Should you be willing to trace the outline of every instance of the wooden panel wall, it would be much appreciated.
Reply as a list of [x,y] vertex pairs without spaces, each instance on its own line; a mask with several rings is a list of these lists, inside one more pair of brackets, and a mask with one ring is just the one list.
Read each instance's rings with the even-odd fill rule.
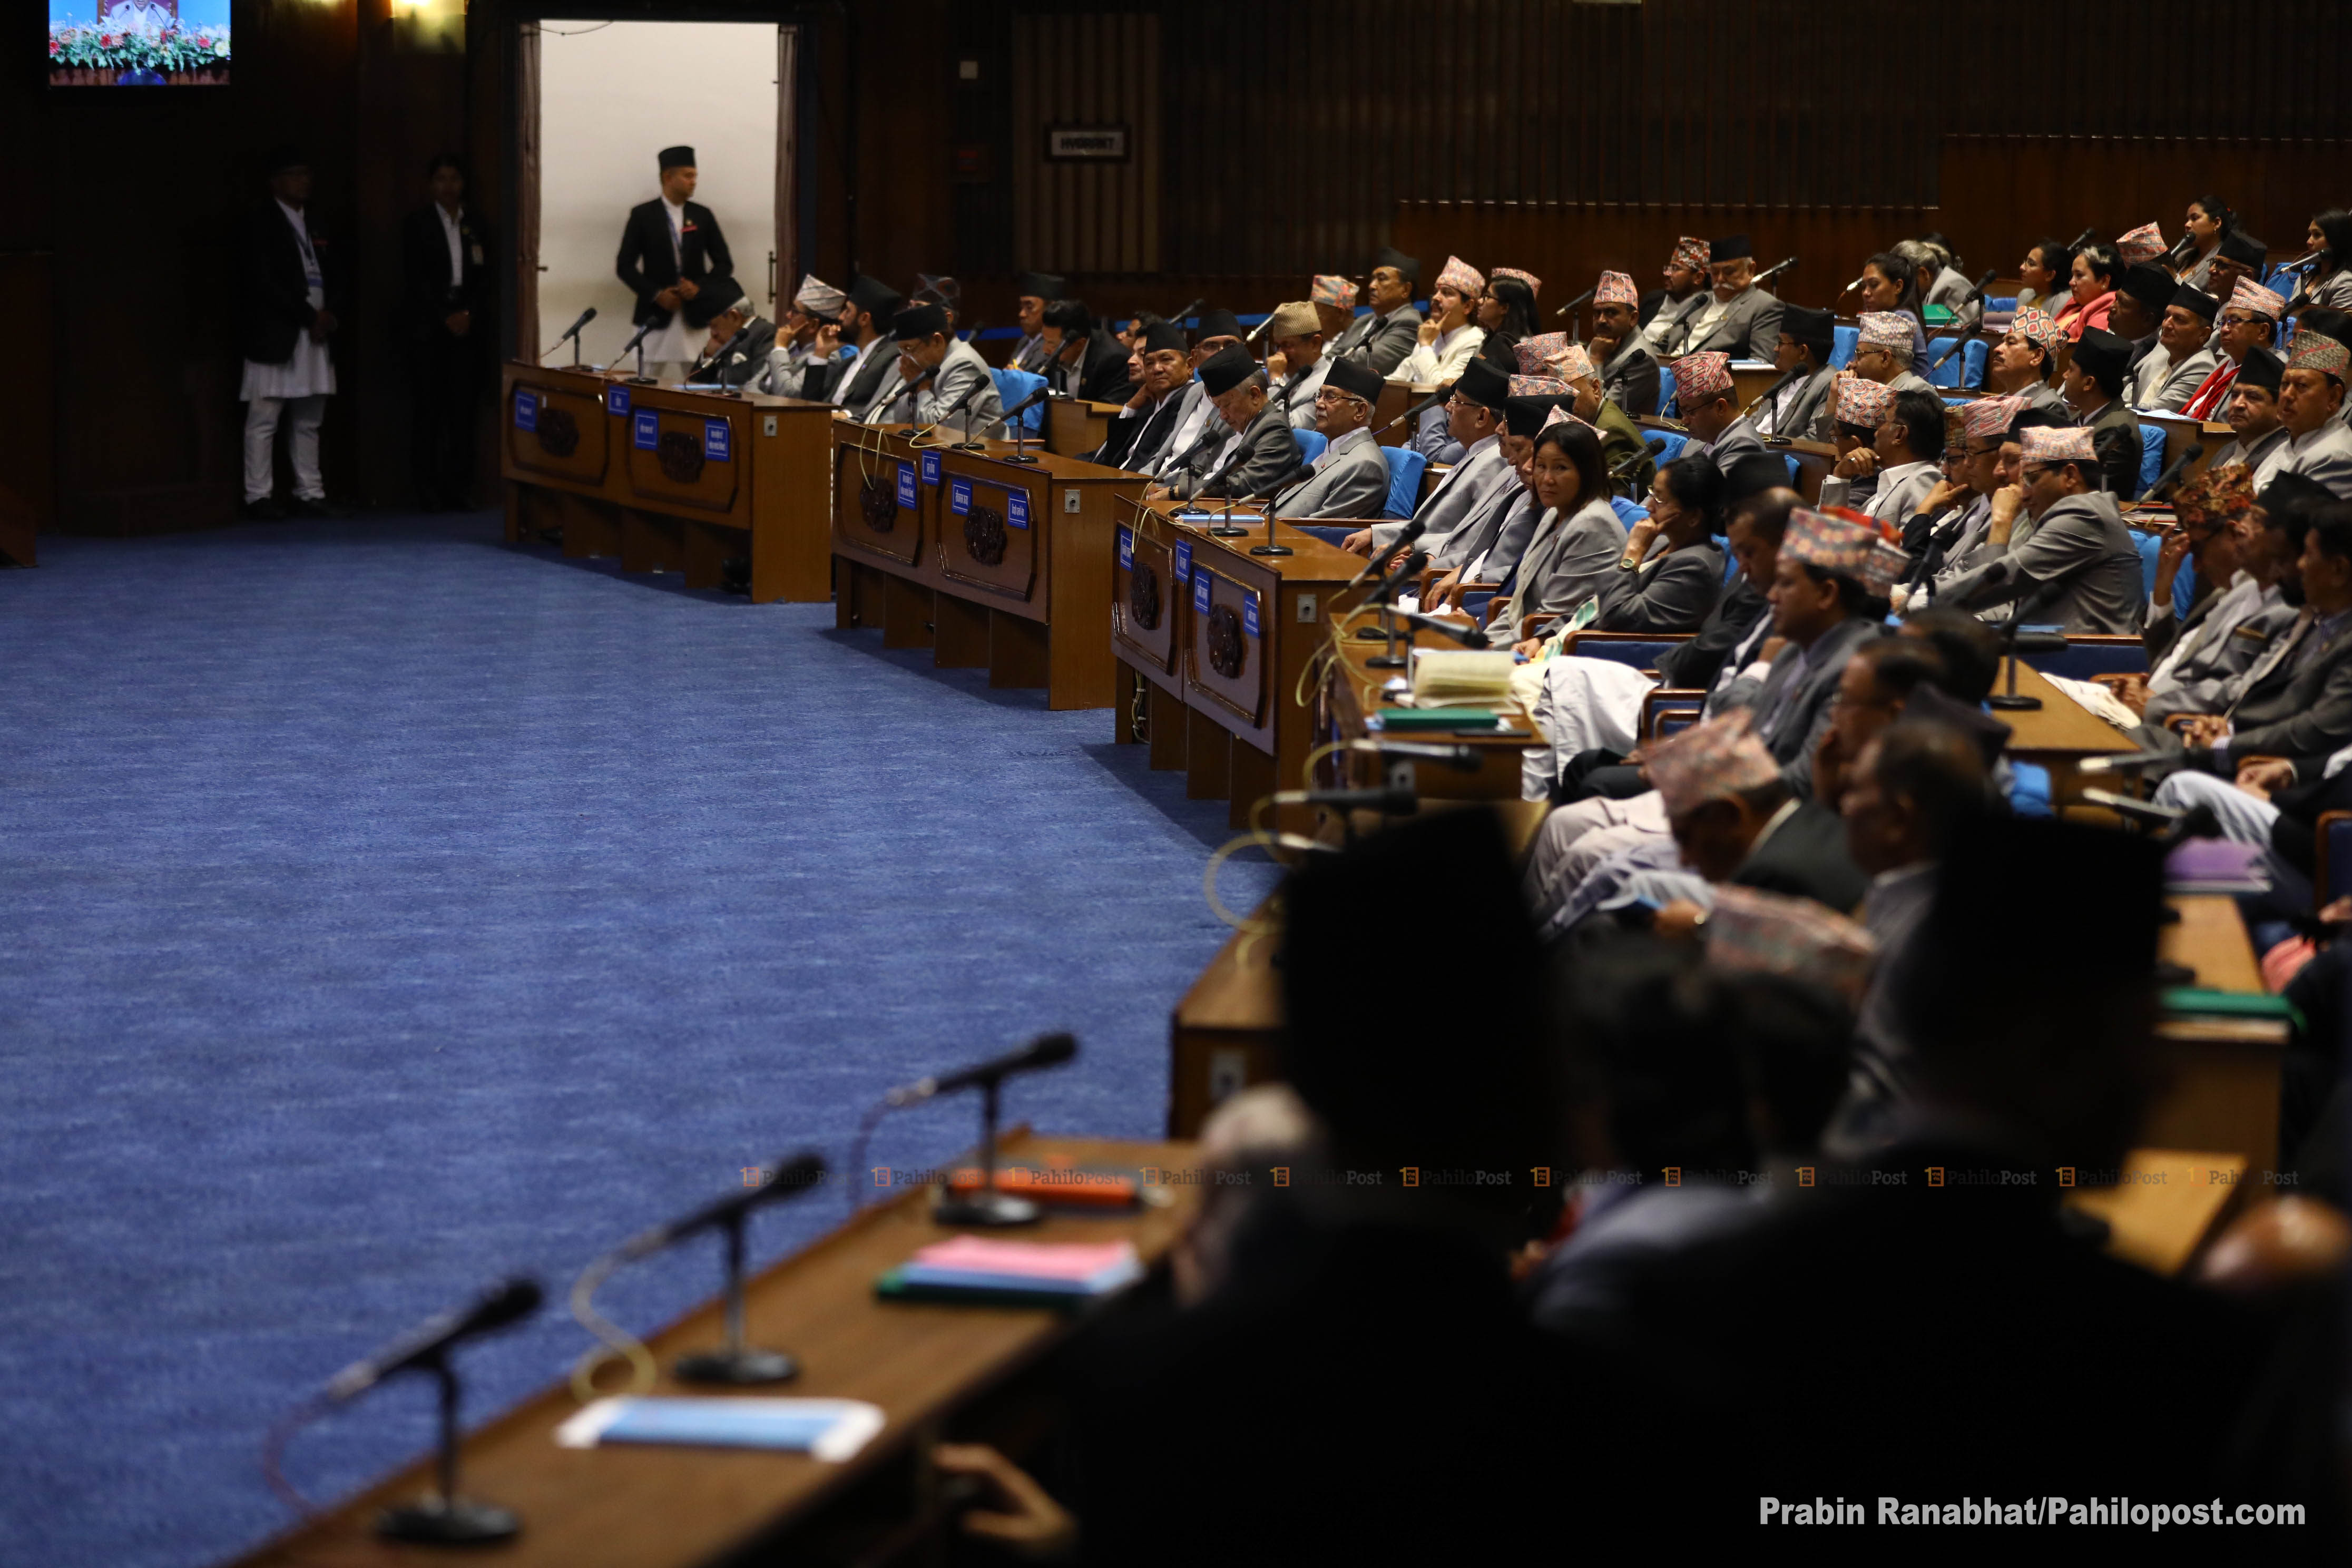
[[[1012,128],[1007,157],[1012,174],[1014,254],[1023,267],[1087,274],[1140,274],[1159,271],[1160,248],[1160,28],[1156,16],[1114,14],[1016,17],[1013,28]],[[1129,126],[1130,156],[1125,162],[1093,164],[1047,162],[1044,153],[1047,130],[1056,125]]]

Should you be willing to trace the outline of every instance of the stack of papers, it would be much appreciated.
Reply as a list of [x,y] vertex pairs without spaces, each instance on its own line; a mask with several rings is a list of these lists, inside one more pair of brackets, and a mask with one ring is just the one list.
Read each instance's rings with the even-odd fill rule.
[[559,1426],[555,1439],[562,1447],[586,1448],[614,1442],[753,1448],[805,1453],[826,1462],[841,1462],[856,1455],[886,1424],[881,1408],[862,1401],[800,1398],[688,1397],[617,1397],[594,1400]]
[[1510,680],[1517,661],[1511,649],[1464,650],[1416,649],[1413,656],[1411,689],[1417,705],[1429,707],[1454,704],[1495,708],[1507,705]]
[[1143,1267],[1132,1243],[1061,1244],[1013,1242],[966,1235],[920,1248],[908,1262],[885,1273],[877,1282],[876,1294],[884,1300],[961,1302],[1000,1305],[1072,1305],[1108,1296],[1142,1278]]

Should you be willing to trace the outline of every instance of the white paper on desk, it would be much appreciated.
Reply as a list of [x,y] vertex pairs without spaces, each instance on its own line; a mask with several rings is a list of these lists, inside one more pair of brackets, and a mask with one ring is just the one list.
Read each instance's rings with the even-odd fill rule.
[[580,1449],[617,1443],[757,1448],[808,1454],[822,1461],[839,1463],[855,1456],[882,1429],[887,1418],[879,1407],[865,1402],[835,1399],[669,1396],[666,1397],[611,1397],[595,1400],[562,1424],[555,1434],[558,1446]]

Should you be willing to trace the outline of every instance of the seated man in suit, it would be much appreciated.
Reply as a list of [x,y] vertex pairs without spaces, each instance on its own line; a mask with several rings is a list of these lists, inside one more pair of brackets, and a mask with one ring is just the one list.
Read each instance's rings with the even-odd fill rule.
[[1048,303],[1067,294],[1067,282],[1062,277],[1027,269],[1016,274],[1016,321],[1022,335],[1008,363],[1010,367],[1041,374],[1045,373],[1048,356],[1044,332],[1044,313]]
[[[2027,427],[2021,434],[2019,485],[2003,487],[1992,498],[1986,541],[1969,570],[1936,590],[1936,602],[1975,612],[2032,601],[2031,624],[2051,623],[2072,634],[2137,635],[2141,629],[2146,602],[2139,555],[2113,495],[2096,487],[2100,463],[2088,427]],[[2020,531],[2021,515],[2032,524]]]
[[1250,498],[1266,493],[1300,468],[1299,450],[1288,423],[1268,405],[1265,372],[1244,348],[1236,342],[1219,351],[1202,365],[1199,379],[1226,427],[1234,433],[1226,441],[1191,465],[1172,471],[1163,468],[1160,480],[1146,489],[1147,500]]
[[1323,383],[1332,360],[1327,353],[1321,320],[1311,301],[1289,301],[1277,306],[1264,329],[1271,349],[1265,366],[1271,384],[1271,401],[1296,429],[1307,429],[1316,427],[1315,393]]
[[1332,356],[1360,358],[1386,379],[1416,347],[1422,319],[1412,302],[1420,264],[1418,259],[1391,247],[1381,249],[1369,277],[1367,313],[1356,316],[1325,351]]
[[866,423],[908,423],[928,427],[943,424],[971,438],[991,438],[1001,435],[1002,405],[988,367],[972,347],[950,335],[944,310],[935,303],[902,310],[895,319],[892,336],[897,345],[898,388],[877,402]]
[[649,374],[662,380],[684,370],[694,356],[697,333],[740,293],[740,289],[719,299],[705,288],[715,279],[731,279],[731,257],[713,212],[692,199],[699,177],[693,148],[675,145],[658,154],[661,195],[630,210],[615,264],[617,279],[636,297],[632,323],[656,327],[642,345]]
[[1236,316],[1227,309],[1204,309],[1196,319],[1197,328],[1190,357],[1193,376],[1184,394],[1174,433],[1153,465],[1141,470],[1156,475],[1172,468],[1188,468],[1209,454],[1233,433],[1224,426],[1198,375],[1199,368],[1224,348],[1244,345],[1243,331]]
[[1410,523],[1381,522],[1350,534],[1342,546],[1360,554],[1387,556],[1410,526],[1424,547],[1434,552],[1438,542],[1503,488],[1517,482],[1499,447],[1504,411],[1509,393],[1509,376],[1487,360],[1472,361],[1444,405],[1452,437],[1463,446],[1463,454],[1419,505]]
[[1762,440],[1752,423],[1741,416],[1727,355],[1714,350],[1685,355],[1675,363],[1677,408],[1694,444],[1683,455],[1706,457],[1726,472],[1742,457],[1764,450]]
[[2352,357],[2352,317],[2334,310],[2310,310],[2301,317],[2282,375],[2278,411],[2289,437],[2277,471],[2302,474],[2342,498],[2352,498],[2352,430],[2343,423],[2348,357]]
[[[1862,402],[1885,402],[1872,434],[1872,445],[1842,456],[1822,487],[1820,503],[1823,508],[1851,505],[1898,531],[1909,523],[1922,500],[1937,487],[1945,445],[1945,409],[1941,399],[1932,393],[1903,391],[1885,396],[1892,389],[1849,382],[1841,389],[1853,388],[1853,395],[1841,399],[1838,420],[1858,425]],[[1851,492],[1860,479],[1869,479],[1866,497],[1855,498]]]
[[2059,414],[2071,423],[2074,416],[2055,385],[2059,350],[2065,339],[2053,319],[2034,306],[2019,309],[2007,333],[1993,347],[1988,360],[1987,392],[2021,397],[2027,407]]
[[[740,388],[764,374],[777,336],[777,324],[758,314],[754,302],[729,279],[714,280],[712,293],[734,293],[735,299],[709,322],[708,334],[687,374],[688,381]],[[738,332],[745,334],[740,342],[736,341]]]
[[2179,410],[2188,417],[2202,420],[2224,419],[2228,393],[2252,349],[2270,349],[2286,301],[2281,295],[2259,285],[2242,281],[2231,298],[2219,307],[2213,346],[2218,360]]
[[1061,395],[1104,403],[1125,403],[1134,390],[1128,377],[1129,351],[1108,331],[1097,326],[1083,300],[1057,300],[1048,305],[1042,317],[1048,367],[1044,373],[1052,389]]
[[1897,612],[1904,608],[1908,588],[1928,579],[1980,537],[1989,516],[1991,494],[2003,482],[2000,473],[2002,447],[2023,403],[2016,397],[1987,396],[1973,400],[1961,410],[1959,450],[1943,476],[1914,504],[1909,517],[1900,520],[1905,548],[1918,563],[1894,597]]
[[2120,279],[2108,324],[2109,330],[2133,343],[2133,353],[2127,383],[2128,401],[2142,406],[2138,394],[2141,373],[2158,350],[2158,336],[2165,311],[2180,287],[2162,267],[2143,263],[2126,266]]
[[835,374],[826,399],[842,408],[850,418],[862,421],[891,389],[896,363],[889,330],[905,302],[896,290],[866,275],[856,274],[848,289],[842,316],[842,334],[856,353]]
[[1834,418],[1834,400],[1831,395],[1839,374],[1829,363],[1834,349],[1834,317],[1832,311],[1788,304],[1783,308],[1772,362],[1785,382],[1759,410],[1754,423],[1761,435],[1786,439],[1830,440]]
[[1735,235],[1710,242],[1707,268],[1713,288],[1685,317],[1675,351],[1677,356],[1714,351],[1742,361],[1769,361],[1778,340],[1782,306],[1777,298],[1752,282],[1755,271],[1752,248],[1747,235]]
[[2231,426],[2234,438],[2212,458],[2210,466],[2243,465],[2252,471],[2254,488],[2261,492],[2279,474],[2286,459],[2289,437],[2280,416],[2279,395],[2284,384],[2284,365],[2278,356],[2258,344],[2246,350],[2221,405],[2222,418]]
[[846,294],[810,274],[803,277],[782,317],[757,389],[764,394],[818,401],[826,401],[844,366],[838,357],[842,331],[841,316],[847,300]]
[[2130,352],[2128,342],[2097,327],[2086,327],[2078,340],[2070,363],[2062,375],[2062,392],[2076,421],[2089,430],[2097,457],[2100,483],[2120,501],[2137,498],[2144,450],[2137,416],[2122,397]]
[[2178,286],[2164,310],[2157,332],[2157,345],[2133,371],[2133,404],[2137,408],[2164,412],[2179,412],[2219,362],[2219,354],[2206,345],[2221,306],[2201,289]]
[[1691,316],[1710,300],[1709,282],[1710,243],[1703,238],[1686,236],[1679,237],[1662,272],[1663,289],[1643,299],[1641,336],[1647,351],[1663,360],[1678,353],[1685,327]]
[[1182,331],[1172,323],[1156,318],[1145,327],[1133,357],[1141,373],[1119,416],[1111,422],[1105,442],[1087,458],[1092,462],[1144,473],[1164,452],[1174,435],[1191,382],[1191,363]]
[[1383,451],[1370,428],[1373,407],[1385,381],[1366,363],[1353,358],[1332,361],[1314,395],[1318,428],[1327,438],[1326,450],[1314,460],[1307,478],[1276,497],[1273,515],[1291,520],[1371,518],[1383,515],[1391,480]]
[[1935,388],[1914,369],[1916,348],[1913,318],[1902,311],[1865,312],[1858,320],[1858,338],[1851,366],[1853,376],[1889,386],[1895,392],[1914,391],[1932,394]]
[[1658,363],[1646,346],[1637,320],[1638,298],[1632,278],[1623,272],[1603,271],[1593,297],[1594,327],[1585,348],[1597,371],[1603,395],[1631,416],[1652,416],[1658,411],[1661,378]]

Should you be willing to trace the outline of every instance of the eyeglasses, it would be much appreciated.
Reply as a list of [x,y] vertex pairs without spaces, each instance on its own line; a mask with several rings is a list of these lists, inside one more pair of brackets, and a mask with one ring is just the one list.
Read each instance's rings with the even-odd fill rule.
[[1343,403],[1354,403],[1369,409],[1370,404],[1360,395],[1326,386],[1318,388],[1313,400],[1318,406],[1335,406]]

